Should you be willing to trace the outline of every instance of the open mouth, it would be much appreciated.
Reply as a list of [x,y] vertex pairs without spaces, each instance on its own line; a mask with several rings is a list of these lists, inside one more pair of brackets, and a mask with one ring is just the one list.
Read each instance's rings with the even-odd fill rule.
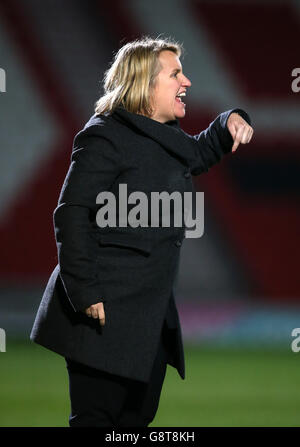
[[183,92],[181,93],[177,95],[176,94],[175,100],[180,103],[184,105],[186,104],[182,101],[182,97],[184,97],[187,95],[185,94],[187,93]]

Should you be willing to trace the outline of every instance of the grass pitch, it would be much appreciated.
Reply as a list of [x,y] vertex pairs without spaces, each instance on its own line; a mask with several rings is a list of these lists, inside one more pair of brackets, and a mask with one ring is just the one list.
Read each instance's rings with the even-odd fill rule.
[[[196,347],[185,343],[186,379],[182,380],[175,369],[168,365],[166,377],[162,391],[159,409],[151,427],[231,427],[248,426],[252,427],[267,426],[300,426],[300,353],[294,353],[289,348],[282,350],[227,348],[210,348],[206,346]],[[68,379],[64,358],[29,341],[10,341],[7,345],[5,353],[0,353],[0,427],[68,427],[68,419],[70,408],[68,392]]]

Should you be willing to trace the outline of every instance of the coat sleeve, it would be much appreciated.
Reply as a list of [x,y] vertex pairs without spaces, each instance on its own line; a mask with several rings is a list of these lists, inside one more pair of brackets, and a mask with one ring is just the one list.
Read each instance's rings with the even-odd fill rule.
[[233,144],[233,139],[227,127],[227,121],[231,113],[237,113],[251,126],[251,121],[249,115],[241,109],[233,109],[222,113],[211,123],[207,129],[196,135],[190,135],[190,137],[197,141],[196,155],[191,167],[191,171],[192,175],[198,175],[205,171],[207,172],[209,168],[219,162],[224,155],[230,152]]
[[58,256],[58,261],[60,269],[60,275],[68,298],[75,311],[83,311],[91,305],[101,301],[106,302],[101,285],[101,278],[98,278],[96,265],[97,243],[94,233],[98,229],[93,226],[97,209],[96,198],[99,192],[108,190],[120,172],[122,163],[120,151],[107,139],[97,133],[96,125],[78,133],[75,137],[74,141],[70,167],[67,173],[53,217]]

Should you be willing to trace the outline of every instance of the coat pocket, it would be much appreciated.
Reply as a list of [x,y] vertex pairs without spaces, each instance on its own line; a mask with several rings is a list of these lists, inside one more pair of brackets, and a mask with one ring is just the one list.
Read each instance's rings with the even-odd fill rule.
[[100,234],[98,236],[98,242],[100,246],[113,246],[121,248],[128,248],[147,256],[149,256],[151,252],[151,240],[144,236],[140,236],[135,234],[121,233],[122,232],[117,233],[111,232],[112,233]]

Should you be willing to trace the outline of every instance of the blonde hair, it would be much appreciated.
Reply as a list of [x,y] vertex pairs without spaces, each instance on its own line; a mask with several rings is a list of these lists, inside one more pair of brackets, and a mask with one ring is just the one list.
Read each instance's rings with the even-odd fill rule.
[[95,114],[112,113],[115,108],[122,105],[128,112],[143,114],[150,117],[152,113],[151,103],[151,91],[155,84],[156,77],[162,68],[158,58],[160,53],[165,50],[173,51],[179,58],[184,50],[182,45],[174,41],[170,38],[163,39],[159,38],[153,39],[146,36],[128,43],[121,47],[116,54],[109,69],[105,72],[103,81],[104,87],[104,94],[95,104]]

